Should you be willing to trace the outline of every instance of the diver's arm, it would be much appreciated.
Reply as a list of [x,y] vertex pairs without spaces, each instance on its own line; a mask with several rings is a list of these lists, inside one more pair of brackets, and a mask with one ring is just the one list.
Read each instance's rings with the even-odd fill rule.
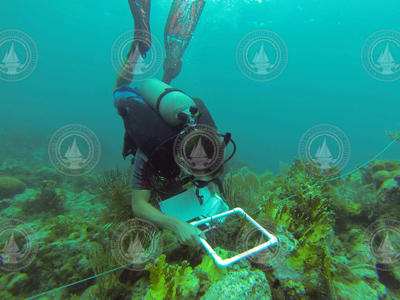
[[149,201],[151,194],[151,190],[141,190],[133,189],[132,192],[132,202],[131,202],[133,213],[137,217],[142,218],[147,220],[157,225],[162,228],[168,229],[174,232],[177,221],[177,219],[173,217],[164,214],[150,204]]
[[118,73],[115,85],[115,88],[117,88],[123,84],[130,84],[132,81],[134,73],[134,69],[139,56],[139,51],[137,47],[135,47],[135,49],[131,48],[124,62],[120,68]]
[[150,204],[149,201],[151,195],[151,191],[147,190],[142,190],[132,189],[132,206],[133,214],[137,217],[147,220],[153,223],[162,228],[170,230],[175,233],[177,237],[180,242],[186,244],[196,247],[200,245],[200,242],[198,238],[198,234],[199,230],[195,227],[177,218],[170,216],[164,214]]

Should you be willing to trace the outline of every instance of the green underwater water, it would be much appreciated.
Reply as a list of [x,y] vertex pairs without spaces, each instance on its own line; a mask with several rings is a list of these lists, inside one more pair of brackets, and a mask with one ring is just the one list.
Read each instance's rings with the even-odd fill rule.
[[[113,89],[117,74],[111,57],[114,42],[125,32],[134,28],[127,1],[113,3],[106,1],[18,1],[3,0],[0,4],[0,60],[4,57],[9,46],[2,41],[4,31],[14,29],[25,32],[37,47],[37,67],[25,79],[12,82],[0,79],[0,299],[25,299],[58,288],[38,299],[400,299],[400,180],[399,115],[399,80],[377,80],[363,65],[363,48],[371,35],[378,31],[399,32],[400,4],[396,0],[372,1],[277,1],[240,1],[224,0],[207,1],[194,35],[182,59],[182,71],[171,85],[204,100],[221,133],[230,132],[237,145],[237,153],[222,175],[224,190],[223,198],[230,208],[240,207],[278,238],[278,246],[225,268],[219,268],[206,251],[178,245],[174,233],[167,230],[159,231],[162,245],[153,259],[134,268],[119,268],[126,262],[115,249],[129,247],[129,242],[121,245],[115,243],[115,234],[133,217],[130,205],[130,163],[121,156],[124,127],[113,104]],[[256,30],[265,30],[277,34],[284,42],[288,54],[287,65],[275,79],[262,81],[246,77],[237,60],[239,46],[247,34]],[[69,124],[81,124],[96,136],[100,150],[95,153],[97,163],[88,173],[78,176],[68,176],[55,166],[49,148],[58,129]],[[245,222],[228,223],[206,234],[208,240],[221,256],[231,257],[260,242]],[[171,1],[152,2],[150,22],[152,33],[163,44],[163,32]],[[324,170],[307,161],[308,155],[316,155],[323,142],[324,133],[331,153],[338,161],[338,170]],[[8,251],[13,229],[16,245],[24,245],[21,259],[25,264],[13,264]],[[391,53],[396,64],[400,64],[400,42],[391,40]],[[308,131],[322,126],[329,129],[307,144]],[[265,45],[271,60],[275,59],[272,45]],[[144,239],[143,247],[151,247],[151,241]],[[114,269],[101,277],[83,280]],[[65,154],[69,147],[64,145],[59,151]],[[154,76],[162,78],[162,67]],[[85,156],[91,148],[82,147]],[[136,236],[134,231],[129,233],[132,241]]]

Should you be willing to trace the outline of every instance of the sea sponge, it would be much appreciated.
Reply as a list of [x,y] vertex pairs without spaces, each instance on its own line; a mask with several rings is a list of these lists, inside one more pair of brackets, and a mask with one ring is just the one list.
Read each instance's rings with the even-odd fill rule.
[[8,176],[0,176],[0,199],[13,197],[17,194],[21,193],[25,190],[26,186],[23,182],[16,178]]

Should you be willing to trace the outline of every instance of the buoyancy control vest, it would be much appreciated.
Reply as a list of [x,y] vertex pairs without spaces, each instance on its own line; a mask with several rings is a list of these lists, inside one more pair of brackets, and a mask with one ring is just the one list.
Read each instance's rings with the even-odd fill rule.
[[[160,145],[167,140],[175,136],[183,129],[184,125],[173,126],[166,121],[144,98],[145,103],[128,99],[121,99],[118,110],[124,122],[125,130],[123,152],[124,159],[130,155],[134,155],[138,147],[148,157],[153,154],[153,151]],[[197,98],[191,98],[195,104],[199,112],[199,116],[197,120],[197,124],[207,125],[217,130],[215,123],[203,101]]]

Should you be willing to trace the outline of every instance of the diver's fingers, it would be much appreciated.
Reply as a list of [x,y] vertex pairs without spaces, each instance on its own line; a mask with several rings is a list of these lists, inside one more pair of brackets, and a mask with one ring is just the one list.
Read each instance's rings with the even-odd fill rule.
[[200,247],[201,245],[200,239],[198,235],[194,236],[193,237],[194,241],[194,245],[197,247]]
[[198,235],[202,232],[198,227],[191,225],[194,227],[197,234]]
[[207,240],[206,235],[205,237],[205,233],[204,235],[203,233],[197,226],[196,228],[197,236],[200,238],[204,238],[202,239]]
[[201,236],[201,232],[202,232],[198,227],[191,225],[194,227],[196,234],[194,237],[196,242],[196,245],[201,245],[200,238],[200,236],[203,237],[205,236]]

